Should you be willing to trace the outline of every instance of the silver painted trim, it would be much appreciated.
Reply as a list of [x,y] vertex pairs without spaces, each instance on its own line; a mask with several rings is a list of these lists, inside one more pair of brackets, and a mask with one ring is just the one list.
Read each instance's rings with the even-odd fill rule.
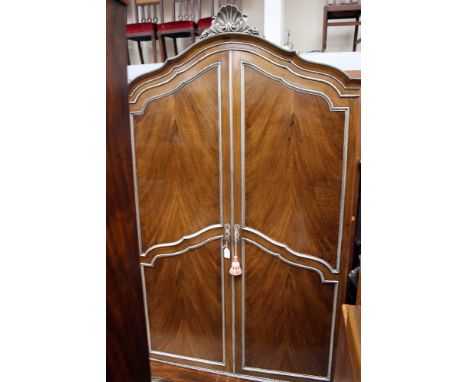
[[[206,58],[215,54],[215,52],[213,52],[208,54],[193,62],[193,63],[183,70],[174,74],[173,76],[166,80],[160,83],[150,86],[147,87],[141,90],[135,97],[133,101],[129,100],[129,104],[133,104],[137,103],[138,99],[141,95],[144,92],[150,89],[156,88],[166,84],[170,82],[177,77],[182,74],[186,72],[203,60]],[[144,84],[146,84],[155,81],[160,78],[162,78],[170,73],[170,72],[165,75],[148,81],[147,81],[134,90],[130,96],[131,98],[138,88],[139,88]],[[180,65],[176,67],[180,67],[182,65]]]
[[240,63],[240,97],[241,115],[240,120],[241,126],[240,130],[241,136],[241,227],[244,228],[245,226],[245,78],[244,65],[242,60]]
[[326,100],[326,101],[329,106],[329,111],[344,111],[349,109],[349,107],[339,107],[341,106],[334,107],[333,103],[329,97],[324,93],[320,91],[316,90],[309,89],[297,86],[291,83],[279,76],[277,76],[261,68],[255,64],[242,60],[240,65],[251,67],[268,77],[283,84],[284,85],[293,90],[308,94],[317,95],[321,97]]
[[278,242],[259,231],[250,227],[244,226],[243,230],[250,232],[260,237],[274,245],[282,248],[293,255],[298,257],[307,259],[315,261],[320,263],[324,265],[333,273],[337,274],[338,272],[337,270],[333,269],[329,263],[321,258],[315,256],[302,253],[293,250],[286,244]]
[[[176,73],[170,78],[162,82],[142,89],[135,97],[133,101],[129,100],[129,104],[135,104],[142,93],[150,89],[164,85],[170,82],[179,75],[184,73],[203,60],[213,55],[227,51],[229,52],[236,51],[248,53],[257,56],[274,65],[288,71],[295,76],[308,80],[324,83],[333,88],[341,98],[355,98],[361,96],[358,94],[344,94],[332,83],[323,79],[303,75],[296,72],[287,66],[278,63],[266,57],[259,53],[245,49],[231,49],[227,48],[214,51],[207,54],[198,59],[185,69]],[[358,90],[361,88],[347,88],[336,78],[324,73],[308,70],[300,67],[290,60],[285,60],[271,52],[268,52],[277,58],[290,63],[299,69],[316,74],[325,76],[329,76],[341,84],[346,90]],[[145,84],[150,83],[165,76],[162,76],[155,79],[149,80],[139,86],[139,88]],[[136,91],[136,88],[132,93],[133,95]],[[265,49],[258,47],[263,50],[267,52]],[[188,62],[187,60],[184,64]]]
[[159,248],[170,247],[175,246],[182,243],[183,241],[191,239],[196,237],[210,230],[223,227],[222,224],[213,224],[191,234],[182,236],[179,240],[172,242],[170,242],[159,244],[154,245],[150,247],[143,253],[139,256],[145,257],[152,251]]
[[207,372],[214,374],[222,375],[232,377],[240,377],[244,379],[255,381],[272,382],[289,382],[285,380],[272,379],[254,376],[229,372],[221,370],[215,370],[196,366],[184,364],[158,359],[152,358],[150,356],[149,360],[151,361],[160,362],[166,364],[172,365],[195,370]]
[[146,108],[149,103],[154,100],[163,98],[176,92],[181,88],[186,85],[193,81],[211,69],[215,67],[220,67],[220,62],[217,62],[210,64],[202,69],[193,76],[181,82],[169,91],[155,95],[146,99],[142,106],[140,110],[136,111],[131,111],[130,114],[133,115],[140,115],[144,114]]
[[278,253],[270,250],[264,247],[253,240],[244,237],[244,238],[241,239],[243,240],[250,243],[254,245],[263,251],[269,254],[290,265],[300,268],[313,271],[317,273],[318,274],[320,278],[322,283],[327,284],[333,284],[338,283],[338,280],[329,280],[325,278],[323,274],[319,269],[309,266],[308,266],[291,261],[283,257]]
[[222,241],[223,236],[221,235],[217,235],[219,236],[214,236],[207,239],[202,242],[187,247],[182,250],[174,252],[168,253],[159,254],[154,257],[150,263],[139,263],[143,266],[150,267],[154,267],[154,262],[155,264],[156,259],[160,258],[176,256],[183,254],[193,249],[196,249],[205,245],[215,240],[221,239]]
[[[232,76],[232,51],[229,49],[229,64],[228,68],[229,78],[229,112],[230,152],[230,198],[231,203],[230,207],[231,213],[231,226],[233,227],[235,223],[234,220],[234,157],[233,134],[233,99]],[[231,327],[232,331],[231,335],[232,341],[233,372],[236,373],[236,363],[235,330],[235,288],[234,277],[231,277]],[[234,253],[234,240],[231,240],[231,253]]]
[[[171,74],[175,70],[181,67],[194,58],[200,55],[207,50],[220,46],[234,44],[243,45],[257,48],[269,54],[282,61],[287,62],[299,69],[307,72],[324,76],[329,77],[336,81],[346,90],[359,90],[361,87],[347,87],[337,78],[329,74],[304,68],[296,64],[290,59],[284,58],[260,46],[254,44],[237,41],[232,41],[230,42],[224,42],[211,45],[197,52],[178,65],[174,65],[167,73],[155,78],[150,79],[140,84],[130,93],[129,97],[133,96],[137,90],[147,84],[160,79]],[[344,71],[332,65],[306,60],[295,53],[299,58],[307,63],[313,63],[336,70],[344,74],[349,80],[354,80],[347,75]],[[214,51],[202,57],[198,62],[207,57],[213,54],[225,51],[242,51],[254,53],[247,48],[245,49],[227,49]],[[156,73],[163,70],[169,63],[178,57],[183,55],[188,48],[187,49],[168,60],[166,62],[163,66],[150,73]],[[133,83],[139,80],[140,77],[148,75],[148,73],[145,73],[132,80],[129,86]],[[275,44],[271,44],[278,48],[282,48]]]
[[[268,77],[283,84],[293,90],[322,97],[328,103],[330,112],[344,112],[343,151],[342,165],[346,170],[347,164],[347,150],[348,142],[349,120],[349,107],[335,107],[329,97],[322,92],[296,86],[283,79],[268,72],[254,64],[245,61],[241,61],[241,72],[243,72],[245,66],[249,66]],[[342,180],[340,202],[340,207],[338,233],[337,251],[336,258],[336,268],[331,267],[329,263],[322,259],[311,255],[301,254],[282,244],[271,239],[252,228],[244,227],[243,228],[261,236],[266,240],[284,248],[296,256],[305,257],[322,262],[330,269],[332,273],[339,273],[341,260],[341,247],[344,218],[344,204],[346,188],[346,171],[342,172]],[[241,121],[241,128],[245,130],[244,121]],[[243,173],[242,183],[245,182],[245,177]],[[242,156],[241,160],[244,161],[244,157]],[[243,188],[242,194],[245,193]],[[242,187],[246,186],[243,183]],[[245,204],[244,199],[242,204]]]
[[[287,66],[281,65],[262,55],[258,53],[244,50],[240,50],[260,57],[274,65],[288,71],[292,74],[298,77],[308,80],[324,83],[330,86],[338,93],[339,97],[344,98],[353,98],[360,96],[357,94],[342,94],[337,87],[333,84],[325,80],[313,77],[310,77],[297,73]],[[300,69],[305,70],[297,66],[293,62],[289,61],[292,65],[293,64]],[[314,72],[320,75],[327,75],[324,73]]]
[[186,360],[192,361],[209,364],[212,365],[224,366],[226,365],[222,362],[213,361],[200,358],[193,357],[180,355],[172,353],[168,353],[159,351],[151,350],[150,353],[156,355],[160,355],[170,357],[178,358]]
[[224,250],[221,242],[220,249],[220,259],[221,287],[221,300],[222,307],[221,305],[222,319],[222,345],[223,361],[222,363],[224,367],[226,364],[226,326],[225,311],[226,307],[225,300],[225,283],[224,278],[225,280],[224,273],[225,273],[224,268],[224,256],[223,252]]
[[241,314],[242,326],[241,331],[242,329],[241,336],[242,349],[241,370],[245,369],[246,362],[245,361],[245,352],[246,354],[245,347],[246,349],[245,342],[245,337],[246,339],[245,330],[245,278],[245,274],[247,270],[247,265],[245,259],[245,240],[249,240],[242,237],[241,255],[243,270],[241,282],[242,294],[242,310]]
[[134,134],[134,122],[132,114],[130,117],[130,130],[131,140],[132,162],[133,171],[134,189],[134,193],[136,213],[136,219],[137,233],[139,253],[142,254],[142,240],[141,235],[140,214],[139,201],[138,182],[136,160],[136,152]]
[[345,123],[344,121],[345,126],[343,134],[343,145],[342,152],[343,150],[342,167],[342,181],[340,199],[339,224],[339,230],[338,232],[336,268],[339,272],[341,264],[342,243],[343,237],[344,213],[345,204],[346,186],[346,180],[348,160],[348,148],[349,126],[349,109],[344,113]]
[[140,267],[140,271],[142,279],[143,291],[143,299],[145,315],[145,324],[147,333],[148,347],[148,351],[150,352],[152,347],[151,344],[151,334],[149,324],[149,316],[147,304],[146,284],[144,272],[144,268],[141,264]]
[[222,226],[224,223],[224,213],[223,182],[223,151],[222,118],[222,88],[221,63],[218,67],[218,124],[218,128],[219,132],[218,137],[219,143],[218,141],[219,160],[218,158],[219,164],[219,187],[220,199],[219,197],[220,204],[219,206],[220,210],[220,221]]
[[333,358],[334,340],[336,325],[336,315],[338,307],[337,308],[337,303],[339,287],[340,287],[338,282],[335,286],[334,297],[334,301],[333,303],[334,307],[332,315],[332,327],[330,339],[329,358],[328,372],[327,374],[330,378],[331,374],[332,364]]

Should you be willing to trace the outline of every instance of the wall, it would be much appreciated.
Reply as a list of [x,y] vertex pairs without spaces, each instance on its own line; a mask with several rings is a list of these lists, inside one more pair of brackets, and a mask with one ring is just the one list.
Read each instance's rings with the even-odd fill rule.
[[[286,41],[287,29],[291,30],[291,34],[290,41],[294,44],[293,49],[299,52],[307,52],[321,49],[324,0],[284,0],[285,15],[284,16],[284,41]],[[334,27],[328,29],[327,51],[351,51],[354,27]],[[263,34],[264,18],[264,0],[243,0],[243,13],[247,15],[250,24],[258,28]],[[137,42],[129,42],[129,51],[131,64],[140,64],[137,46]],[[142,42],[143,52],[145,63],[151,63],[153,62],[150,42]],[[202,0],[202,17],[210,16],[211,0]],[[171,21],[171,1],[166,0],[165,5],[165,21]],[[180,52],[190,45],[190,38],[186,39],[178,39],[178,48]],[[128,10],[128,23],[135,22],[135,17],[133,11],[133,1],[131,1]],[[171,38],[166,41],[168,57],[174,55]],[[360,43],[357,48],[360,50]]]

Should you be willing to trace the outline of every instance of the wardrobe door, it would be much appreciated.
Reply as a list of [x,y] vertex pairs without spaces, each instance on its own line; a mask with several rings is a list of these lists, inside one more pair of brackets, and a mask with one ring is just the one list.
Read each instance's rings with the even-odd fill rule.
[[331,375],[336,312],[338,301],[343,231],[344,201],[346,181],[345,169],[347,160],[348,108],[335,106],[323,91],[314,90],[314,83],[305,81],[275,66],[244,54],[239,64],[240,75],[236,78],[240,99],[238,103],[239,134],[236,158],[239,162],[236,219],[241,225],[240,251],[243,274],[237,281],[236,293],[237,329],[237,370],[242,373],[272,378],[295,380],[329,380]]
[[226,361],[226,338],[224,299],[224,259],[222,253],[225,213],[230,208],[223,194],[224,187],[223,174],[226,170],[225,159],[229,154],[223,144],[226,138],[222,130],[221,111],[221,67],[219,62],[209,65],[203,63],[184,74],[183,81],[176,76],[162,82],[161,89],[153,84],[147,87],[154,93],[143,93],[138,100],[142,108],[132,111],[132,125],[136,190],[141,252],[142,275],[145,288],[145,299],[150,349],[150,358],[160,360],[225,370]]

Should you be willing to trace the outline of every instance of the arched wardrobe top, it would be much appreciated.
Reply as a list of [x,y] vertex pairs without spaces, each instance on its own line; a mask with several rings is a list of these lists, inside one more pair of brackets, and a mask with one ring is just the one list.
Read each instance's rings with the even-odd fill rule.
[[137,105],[141,105],[141,100],[149,98],[153,95],[164,93],[163,89],[170,88],[171,84],[184,84],[184,73],[195,68],[203,69],[209,64],[218,63],[222,66],[229,64],[229,54],[234,60],[238,60],[245,64],[258,65],[268,72],[268,68],[275,69],[269,74],[283,77],[289,72],[290,78],[296,80],[291,84],[305,85],[304,88],[313,88],[324,93],[331,100],[335,101],[337,107],[344,104],[337,99],[355,98],[360,96],[361,80],[349,77],[346,73],[330,65],[313,62],[303,59],[294,51],[288,51],[262,38],[241,33],[222,33],[199,41],[177,56],[168,59],[162,67],[137,77],[129,85],[129,100],[131,107],[129,111],[134,112],[139,110]]

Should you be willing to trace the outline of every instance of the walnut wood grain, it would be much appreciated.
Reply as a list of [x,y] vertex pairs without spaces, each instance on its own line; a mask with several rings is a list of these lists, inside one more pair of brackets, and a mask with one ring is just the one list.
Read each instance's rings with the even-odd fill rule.
[[220,362],[223,362],[223,334],[222,311],[223,307],[221,278],[222,274],[222,262],[219,239],[206,245],[177,256],[156,258],[154,268],[145,267],[146,292],[148,297],[148,312],[150,327],[150,334],[152,349],[158,351]]
[[[332,318],[336,307],[343,302],[354,229],[353,216],[356,210],[360,143],[360,82],[331,67],[307,61],[255,37],[225,34],[202,40],[177,57],[171,59],[160,69],[137,78],[130,86],[129,105],[135,121],[136,154],[143,247],[176,240],[211,224],[220,223],[240,224],[246,247],[245,264],[241,258],[244,276],[233,278],[228,273],[230,261],[221,265],[219,240],[173,257],[160,257],[170,252],[183,251],[223,232],[220,227],[170,246],[156,249],[140,260],[143,265],[155,260],[153,269],[144,265],[152,347],[174,355],[150,354],[152,359],[264,378],[296,381],[319,380],[332,376],[330,350],[335,351],[339,314],[334,325]],[[224,311],[226,366],[205,364],[193,359],[177,358],[177,354],[220,361],[220,312]],[[349,128],[347,149],[346,176],[343,180],[344,109],[348,111]],[[337,257],[341,194],[344,179],[345,188],[340,262]],[[221,101],[216,97],[219,84],[221,89]],[[243,350],[243,328],[245,328],[245,354]],[[221,142],[217,134],[221,120]],[[224,291],[219,283],[224,276]],[[224,304],[219,299],[223,290]],[[219,165],[223,173],[219,179]]]
[[193,233],[213,224],[221,224],[220,187],[218,91],[217,69],[213,68],[172,95],[152,101],[147,107],[143,116],[134,116],[135,149],[140,212],[142,249],[146,250],[151,245],[175,241],[185,235]]
[[269,255],[249,243],[245,243],[245,260],[243,264],[245,275],[245,366],[250,367],[315,375],[327,375],[332,323],[334,284],[323,284],[315,271],[295,267]]
[[[245,225],[260,231],[275,240],[286,244],[294,250],[322,258],[335,267],[338,244],[340,201],[342,182],[342,167],[344,128],[344,112],[330,112],[328,103],[320,96],[302,93],[291,89],[247,66],[245,75]],[[261,103],[256,100],[262,99]]]

